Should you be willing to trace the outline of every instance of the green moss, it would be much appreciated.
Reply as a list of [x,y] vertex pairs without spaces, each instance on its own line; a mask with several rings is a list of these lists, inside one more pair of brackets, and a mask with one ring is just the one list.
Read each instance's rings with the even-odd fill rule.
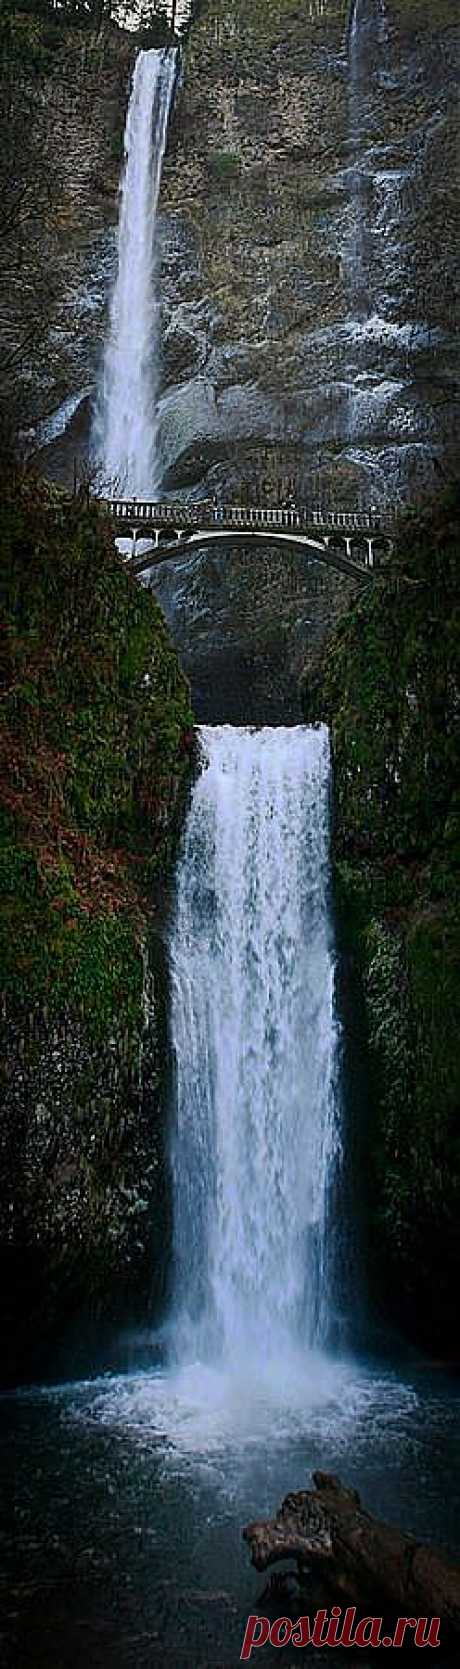
[[217,152],[210,155],[208,163],[209,169],[212,175],[216,180],[225,182],[234,179],[239,179],[241,172],[241,160],[235,153],[227,152]]
[[339,47],[346,32],[351,0],[323,0],[321,12],[311,8],[307,0],[251,0],[250,5],[247,0],[202,0],[188,34],[186,53],[189,64],[203,63],[205,57],[209,68],[211,56],[215,63],[218,56],[229,66],[230,62],[248,65],[255,54],[270,52],[289,43],[298,43],[301,50],[305,48],[306,28],[310,39],[324,39],[325,25]]
[[89,1037],[98,1038],[109,1032],[122,1015],[124,1026],[140,1024],[143,978],[143,967],[138,937],[128,909],[121,915],[101,913],[93,917],[79,907],[71,866],[62,862],[54,874],[47,877],[44,888],[33,855],[15,847],[4,849],[0,856],[0,955],[4,995],[16,1006],[26,1000],[60,1013],[70,1009],[84,1017]]
[[438,0],[435,7],[426,6],[426,0],[392,0],[392,9],[397,23],[411,30],[426,31],[432,32],[445,30],[449,26],[455,27],[458,22],[457,0]]
[[2,1185],[0,1191],[0,1283],[3,1294],[3,1323],[12,1374],[30,1361],[30,1340],[47,1341],[74,1309],[121,1316],[126,1302],[131,1316],[152,1296],[152,1275],[159,1296],[169,1220],[161,1091],[165,973],[160,945],[152,945],[155,910],[167,871],[195,754],[189,691],[154,596],[126,571],[101,512],[66,500],[29,476],[6,486],[0,509],[4,643],[0,744],[0,956],[3,973],[3,1000],[0,1017],[0,1094],[2,1109]]
[[55,43],[49,40],[42,20],[15,9],[7,6],[0,21],[0,55],[7,67],[9,73],[15,67],[18,75],[23,74],[41,77],[46,75],[51,66],[50,45]]
[[55,521],[46,502],[10,502],[6,496],[2,512],[2,579],[6,633],[6,693],[2,709],[2,778],[4,810],[0,823],[0,941],[7,993],[20,1004],[28,996],[59,1009],[70,1004],[86,1016],[92,1034],[108,1028],[122,1003],[126,1015],[139,1007],[142,982],[140,931],[152,878],[165,867],[173,831],[175,808],[190,772],[192,720],[188,685],[180,671],[162,615],[152,595],[126,573],[98,511],[68,504]]
[[368,1127],[370,1256],[389,1303],[412,1328],[442,1349],[451,1326],[460,1268],[460,1141],[458,1036],[460,1024],[458,977],[460,946],[457,713],[459,698],[458,498],[452,490],[435,505],[401,522],[396,553],[388,568],[342,620],[321,661],[304,676],[304,714],[312,721],[325,717],[331,725],[335,791],[334,859],[338,903],[361,971],[367,1013],[371,1094]]

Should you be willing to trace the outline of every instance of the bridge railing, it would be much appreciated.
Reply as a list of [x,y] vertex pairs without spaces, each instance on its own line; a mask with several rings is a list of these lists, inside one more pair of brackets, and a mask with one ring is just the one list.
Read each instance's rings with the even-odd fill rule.
[[210,500],[186,506],[131,499],[108,499],[101,502],[101,506],[112,519],[128,524],[163,526],[175,529],[226,527],[297,529],[317,528],[326,531],[376,533],[394,525],[397,513],[393,510],[378,511],[374,509],[354,511],[327,509],[323,506],[280,507],[266,508],[226,505],[214,505]]
[[129,522],[134,520],[138,522],[170,524],[175,527],[179,525],[187,526],[193,518],[193,507],[175,506],[168,504],[161,504],[154,501],[131,499],[109,499],[100,501],[102,507],[113,519]]
[[376,510],[366,512],[325,510],[324,508],[304,507],[292,509],[279,508],[269,509],[251,509],[226,505],[215,508],[212,518],[213,524],[223,524],[270,527],[301,529],[316,527],[327,530],[375,532],[388,525],[390,517]]

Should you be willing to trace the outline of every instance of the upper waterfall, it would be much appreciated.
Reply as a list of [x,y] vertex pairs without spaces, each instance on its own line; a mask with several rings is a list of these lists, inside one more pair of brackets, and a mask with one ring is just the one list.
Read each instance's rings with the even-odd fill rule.
[[172,945],[172,1030],[176,1067],[176,1130],[174,1139],[175,1241],[176,1284],[174,1310],[181,1352],[244,1360],[252,1349],[262,1359],[326,1340],[332,1299],[327,1203],[338,1139],[335,1106],[336,1033],[333,996],[333,962],[328,901],[328,734],[298,727],[252,731],[223,726],[201,730],[207,765],[195,787],[179,867]]
[[155,240],[159,192],[177,64],[176,50],[140,52],[136,61],[125,132],[125,169],[122,183],[118,238],[118,271],[111,309],[109,338],[105,356],[103,382],[95,426],[95,446],[105,486],[131,495],[151,497],[158,484],[155,411],[158,368],[158,304],[155,292]]

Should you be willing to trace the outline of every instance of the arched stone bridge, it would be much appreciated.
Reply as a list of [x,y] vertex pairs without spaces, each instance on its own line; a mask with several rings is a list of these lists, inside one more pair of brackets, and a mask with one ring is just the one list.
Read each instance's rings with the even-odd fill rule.
[[[195,549],[213,545],[259,547],[268,545],[305,551],[310,558],[361,580],[367,582],[394,545],[390,529],[394,527],[395,512],[325,510],[321,508],[252,508],[212,504],[208,501],[186,506],[132,499],[109,499],[100,501],[101,509],[110,519],[118,537],[132,538],[133,550],[128,564],[136,574],[143,574],[162,561],[181,556]],[[137,535],[152,542],[150,551],[136,554]]]

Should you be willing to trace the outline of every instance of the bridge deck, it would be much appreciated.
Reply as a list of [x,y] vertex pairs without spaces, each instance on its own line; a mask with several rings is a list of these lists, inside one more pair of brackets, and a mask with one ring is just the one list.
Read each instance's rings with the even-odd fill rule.
[[214,505],[208,501],[186,505],[143,500],[114,498],[100,501],[101,507],[113,521],[126,521],[131,528],[143,526],[184,528],[243,527],[249,529],[317,529],[347,533],[379,534],[394,527],[396,512],[390,508],[380,512],[372,508],[366,511],[360,510],[328,509],[320,506],[250,508],[236,505]]
[[221,543],[272,544],[310,552],[313,559],[357,578],[369,578],[383,555],[393,547],[389,529],[395,525],[395,511],[387,511],[384,515],[371,507],[368,511],[332,509],[313,506],[266,507],[261,508],[232,505],[218,505],[210,501],[185,505],[143,500],[114,498],[99,501],[102,512],[110,519],[119,536],[125,533],[135,541],[138,533],[152,539],[153,550],[136,556],[134,546],[129,564],[136,574],[143,574],[161,561],[181,556],[193,547]]

